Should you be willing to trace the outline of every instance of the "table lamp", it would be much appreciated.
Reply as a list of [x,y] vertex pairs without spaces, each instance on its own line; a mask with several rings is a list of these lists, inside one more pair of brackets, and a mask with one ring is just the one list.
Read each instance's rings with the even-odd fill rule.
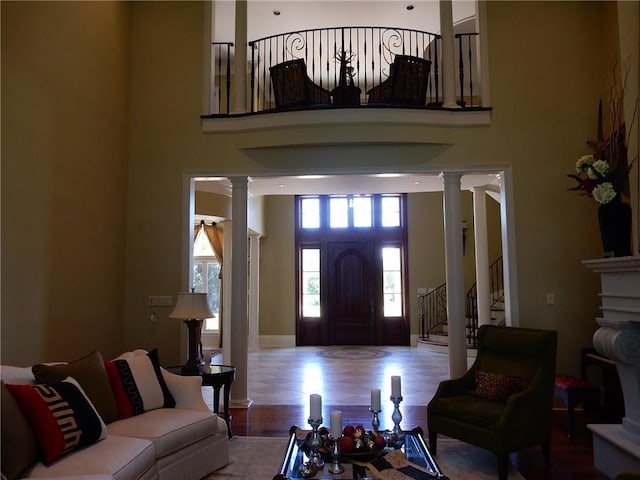
[[210,309],[206,293],[188,293],[179,293],[175,306],[169,317],[171,318],[182,319],[188,328],[188,361],[182,369],[183,374],[196,374],[200,372],[203,362],[200,356],[198,347],[203,319],[213,317],[213,313]]

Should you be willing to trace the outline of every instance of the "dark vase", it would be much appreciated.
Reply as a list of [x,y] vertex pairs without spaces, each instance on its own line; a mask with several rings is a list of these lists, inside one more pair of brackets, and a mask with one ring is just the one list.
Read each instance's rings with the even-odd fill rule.
[[630,205],[621,201],[617,198],[610,202],[599,206],[598,211],[598,218],[604,257],[619,257],[631,255],[631,222],[632,214]]

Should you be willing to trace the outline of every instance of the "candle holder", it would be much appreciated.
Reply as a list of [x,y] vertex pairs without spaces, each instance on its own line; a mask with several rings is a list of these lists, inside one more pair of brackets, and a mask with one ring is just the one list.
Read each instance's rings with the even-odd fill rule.
[[322,442],[318,430],[322,422],[322,417],[318,419],[314,419],[309,416],[308,422],[312,429],[311,438],[310,436],[309,444],[311,452],[310,451],[309,461],[315,465],[318,470],[322,470],[325,464],[324,460],[319,452]]
[[372,429],[374,432],[378,432],[378,429],[380,425],[378,414],[382,411],[380,410],[375,410],[370,407],[369,410],[372,414],[373,415],[372,422]]
[[332,455],[332,464],[328,468],[329,473],[334,474],[339,474],[344,472],[344,467],[340,463],[340,457],[341,453],[339,443],[339,437],[333,437],[331,434],[330,437],[332,443],[332,447],[331,451]]
[[391,418],[394,424],[393,433],[397,438],[399,443],[403,440],[404,434],[400,427],[400,423],[402,419],[402,415],[399,408],[399,405],[404,398],[401,396],[393,396],[393,394],[390,398],[394,405],[394,410]]

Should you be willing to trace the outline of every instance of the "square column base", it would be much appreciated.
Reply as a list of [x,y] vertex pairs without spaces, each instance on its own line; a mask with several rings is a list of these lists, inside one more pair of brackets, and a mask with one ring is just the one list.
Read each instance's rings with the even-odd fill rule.
[[640,437],[633,435],[623,428],[621,424],[589,424],[588,427],[591,431],[593,435],[594,464],[595,468],[610,478],[614,478],[619,472],[640,472]]

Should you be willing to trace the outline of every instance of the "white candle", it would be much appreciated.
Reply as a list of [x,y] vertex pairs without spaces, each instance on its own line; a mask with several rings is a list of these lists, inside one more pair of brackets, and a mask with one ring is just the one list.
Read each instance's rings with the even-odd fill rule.
[[400,397],[401,395],[401,377],[399,376],[392,376],[391,379],[391,395],[395,397]]
[[380,389],[372,389],[371,392],[371,410],[374,411],[380,411],[381,409],[381,393]]
[[322,397],[318,394],[310,394],[310,418],[315,419],[313,420],[318,420],[322,418]]
[[333,438],[339,438],[342,434],[342,411],[338,410],[333,410],[330,414],[330,433]]

